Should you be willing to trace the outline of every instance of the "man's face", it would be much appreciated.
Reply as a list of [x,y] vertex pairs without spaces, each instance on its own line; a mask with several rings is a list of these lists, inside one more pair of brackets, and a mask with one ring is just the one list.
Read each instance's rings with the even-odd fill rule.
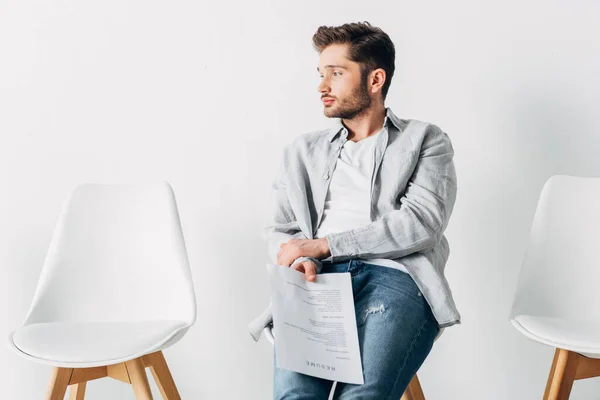
[[349,120],[371,106],[373,100],[369,94],[367,79],[362,79],[360,68],[359,64],[350,60],[346,57],[348,46],[347,44],[335,44],[327,47],[321,52],[318,70],[321,80],[318,86],[318,90],[321,95],[321,100],[332,99],[334,101],[323,103],[325,116],[329,118],[340,118]]

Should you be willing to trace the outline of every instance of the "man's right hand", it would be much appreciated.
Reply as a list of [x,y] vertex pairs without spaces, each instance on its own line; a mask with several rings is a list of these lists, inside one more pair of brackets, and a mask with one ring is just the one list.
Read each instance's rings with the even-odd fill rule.
[[292,265],[291,268],[300,272],[304,272],[306,280],[313,282],[317,281],[316,280],[317,267],[315,263],[311,261],[303,261]]

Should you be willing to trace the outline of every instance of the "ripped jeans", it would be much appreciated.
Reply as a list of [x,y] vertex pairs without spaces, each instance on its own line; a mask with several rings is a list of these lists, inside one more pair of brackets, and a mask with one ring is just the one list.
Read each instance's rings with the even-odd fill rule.
[[[405,272],[393,268],[364,263],[360,259],[336,263],[324,262],[321,273],[350,272],[354,297],[358,334],[365,385],[337,383],[332,398],[345,400],[356,399],[399,400],[413,377],[429,353],[439,329],[430,307],[411,277]],[[274,399],[328,400],[333,383],[331,381],[277,368],[275,363],[274,368]]]

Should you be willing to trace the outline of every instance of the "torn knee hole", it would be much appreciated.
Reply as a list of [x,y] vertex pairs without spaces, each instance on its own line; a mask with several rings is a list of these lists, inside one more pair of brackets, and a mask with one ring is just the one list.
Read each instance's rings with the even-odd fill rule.
[[362,322],[364,323],[367,319],[369,315],[379,313],[383,313],[385,310],[385,308],[383,304],[378,305],[380,306],[375,306],[367,308],[364,313],[363,320]]

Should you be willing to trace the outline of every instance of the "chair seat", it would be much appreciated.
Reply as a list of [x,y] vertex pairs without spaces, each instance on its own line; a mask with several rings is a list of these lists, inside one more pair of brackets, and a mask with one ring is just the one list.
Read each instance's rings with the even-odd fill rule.
[[576,352],[591,358],[600,358],[600,321],[592,321],[522,315],[518,315],[511,320],[514,326],[526,336],[534,340],[551,346]]
[[106,365],[127,361],[157,350],[187,324],[181,321],[140,321],[136,322],[78,322],[38,323],[24,326],[12,334],[12,344],[16,349],[39,362],[64,367],[72,367],[79,368]]

